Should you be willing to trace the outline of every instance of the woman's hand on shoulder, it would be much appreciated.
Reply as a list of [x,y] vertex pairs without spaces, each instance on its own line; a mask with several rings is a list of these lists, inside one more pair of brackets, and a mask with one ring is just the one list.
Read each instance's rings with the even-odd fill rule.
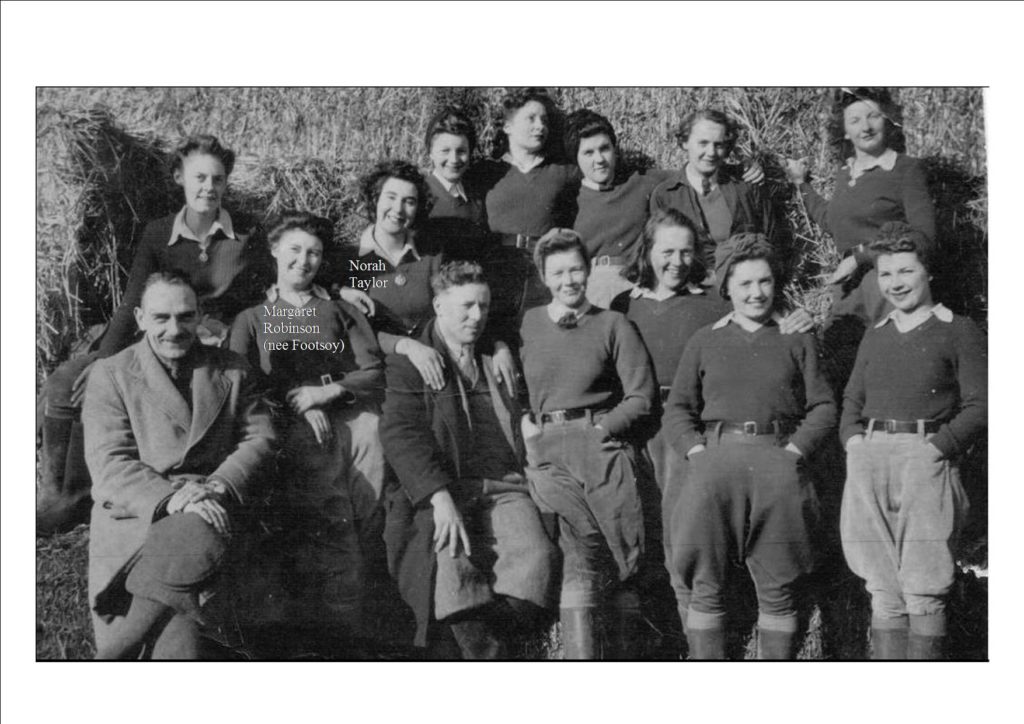
[[514,397],[517,393],[517,386],[516,382],[518,373],[513,355],[508,345],[500,341],[495,343],[495,350],[492,359],[493,367],[493,371],[497,378],[505,384],[509,395]]
[[331,397],[332,391],[326,387],[307,385],[291,389],[286,395],[286,399],[295,414],[304,414],[312,408],[318,407],[331,401]]
[[691,459],[696,453],[702,452],[706,450],[706,445],[699,443],[690,448],[686,455],[687,459]]
[[829,280],[829,284],[837,284],[849,278],[857,268],[857,261],[854,255],[851,254],[843,259],[833,273]]
[[793,184],[798,186],[807,181],[808,171],[807,161],[803,158],[794,160],[787,158],[785,168],[787,178]]
[[760,185],[764,183],[766,177],[763,167],[754,159],[747,168],[746,167],[742,175],[742,181],[748,184],[755,185]]
[[810,332],[814,326],[813,318],[808,311],[802,308],[797,308],[783,318],[778,326],[782,334],[790,334]]
[[375,304],[372,298],[364,292],[351,287],[343,286],[338,290],[340,298],[344,301],[354,306],[365,314],[366,316],[371,317],[375,315]]
[[444,389],[444,360],[441,354],[433,348],[410,338],[406,338],[399,341],[395,348],[396,352],[407,357],[420,373],[427,385],[436,392]]

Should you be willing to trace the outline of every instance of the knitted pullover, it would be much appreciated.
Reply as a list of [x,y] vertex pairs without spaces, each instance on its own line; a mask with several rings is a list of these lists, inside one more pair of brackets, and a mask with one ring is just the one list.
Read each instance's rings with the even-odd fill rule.
[[532,408],[535,413],[581,408],[609,411],[601,423],[611,435],[622,437],[654,410],[655,385],[648,355],[636,331],[622,314],[591,306],[580,318],[576,327],[571,329],[561,328],[549,318],[547,307],[536,307],[526,312],[521,328],[523,368]]
[[777,324],[771,321],[754,332],[748,332],[734,322],[703,328],[693,335],[683,353],[665,408],[663,427],[679,454],[684,455],[695,445],[706,441],[702,423],[713,421],[766,423],[775,420],[799,423],[789,439],[805,455],[810,454],[836,425],[837,411],[829,386],[820,371],[814,337],[809,334],[782,335]]
[[576,199],[577,213],[573,227],[580,235],[592,258],[603,255],[627,257],[634,251],[648,217],[648,206],[651,194],[655,187],[669,176],[669,172],[657,170],[636,172],[623,181],[606,190],[597,190],[581,185]]
[[937,420],[945,422],[931,441],[946,457],[954,457],[964,452],[987,428],[987,339],[971,320],[953,314],[952,322],[944,322],[933,315],[917,327],[902,334],[891,321],[868,331],[861,342],[853,372],[845,390],[841,426],[841,437],[844,444],[853,435],[864,433],[868,419]]
[[569,227],[575,215],[574,202],[578,181],[578,168],[574,165],[552,163],[547,160],[525,173],[505,161],[482,164],[477,173],[485,189],[486,213],[491,231],[500,234],[521,234],[539,237],[553,227]]

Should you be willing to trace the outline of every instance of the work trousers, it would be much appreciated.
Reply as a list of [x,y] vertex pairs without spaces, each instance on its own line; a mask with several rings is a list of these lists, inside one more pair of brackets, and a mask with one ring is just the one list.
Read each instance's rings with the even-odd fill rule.
[[596,421],[589,416],[564,423],[548,423],[541,426],[539,435],[527,436],[528,470],[531,494],[542,511],[557,514],[559,522],[559,545],[563,553],[561,607],[566,608],[599,606],[608,587],[616,582],[624,582],[637,571],[643,550],[644,526],[640,497],[637,490],[635,453],[631,444],[620,440],[601,440],[604,432],[594,427]]
[[800,456],[783,448],[784,442],[771,435],[715,434],[713,427],[708,434],[707,450],[691,456],[688,473],[673,512],[671,530],[671,564],[681,610],[687,606],[686,625],[690,628],[719,628],[726,612],[723,592],[730,565],[745,565],[754,581],[760,611],[759,626],[763,629],[796,630],[795,587],[802,576],[812,571],[815,560],[813,542],[820,517],[817,498]]
[[436,619],[442,620],[452,615],[491,603],[496,595],[527,601],[541,607],[550,607],[557,552],[545,530],[537,507],[531,499],[525,482],[520,474],[512,474],[504,480],[462,479],[449,487],[469,533],[472,556],[467,556],[461,548],[454,558],[447,548],[438,553],[434,602]]
[[944,598],[954,583],[956,543],[968,510],[968,501],[962,487],[958,468],[948,460],[935,460],[936,452],[923,433],[889,433],[869,430],[862,444],[851,445],[847,452],[847,477],[842,504],[840,526],[843,550],[851,570],[866,581],[866,587],[871,596],[873,616],[877,619],[896,619],[908,614],[916,616],[941,614],[945,609]]

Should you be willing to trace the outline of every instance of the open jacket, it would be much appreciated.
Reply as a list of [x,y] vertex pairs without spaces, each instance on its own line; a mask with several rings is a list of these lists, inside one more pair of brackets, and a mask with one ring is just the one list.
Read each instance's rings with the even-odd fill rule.
[[[436,560],[433,548],[433,510],[429,499],[433,494],[459,479],[460,452],[474,442],[459,432],[458,416],[462,414],[458,387],[450,364],[445,371],[445,387],[436,392],[425,384],[420,374],[405,356],[395,354],[387,356],[387,389],[380,426],[380,436],[392,478],[388,481],[386,539],[389,569],[396,579],[404,600],[412,608],[417,624],[415,644],[425,647],[433,603]],[[493,373],[491,355],[481,354],[480,365],[490,387],[495,410],[502,428],[520,463],[526,458],[519,425],[522,410]],[[447,357],[447,351],[431,320],[420,339]]]
[[[174,492],[173,477],[189,475],[216,475],[228,483],[237,504],[246,504],[253,492],[253,484],[273,454],[274,433],[269,412],[255,389],[248,363],[233,352],[197,344],[191,382],[192,406],[191,411],[157,358],[146,338],[111,357],[98,361],[90,375],[83,410],[86,459],[93,482],[92,497],[94,501],[90,537],[89,590],[90,605],[95,607],[96,599],[129,564],[142,545],[151,524],[164,514],[165,502]],[[99,616],[124,612],[96,610]]]

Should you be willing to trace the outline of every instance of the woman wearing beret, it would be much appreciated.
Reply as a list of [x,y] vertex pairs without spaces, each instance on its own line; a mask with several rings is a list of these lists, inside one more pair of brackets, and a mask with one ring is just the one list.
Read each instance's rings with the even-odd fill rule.
[[739,234],[716,248],[716,275],[722,295],[733,305],[730,313],[691,336],[680,362],[665,407],[663,427],[677,454],[688,458],[687,478],[673,510],[670,534],[671,556],[678,604],[693,659],[724,659],[725,623],[728,611],[723,593],[727,575],[734,565],[745,565],[753,579],[758,599],[759,658],[782,659],[793,657],[797,627],[796,588],[815,563],[814,533],[819,521],[817,500],[804,463],[836,425],[836,407],[828,386],[818,369],[817,352],[812,334],[781,334],[775,292],[779,275],[774,249],[762,234]]

